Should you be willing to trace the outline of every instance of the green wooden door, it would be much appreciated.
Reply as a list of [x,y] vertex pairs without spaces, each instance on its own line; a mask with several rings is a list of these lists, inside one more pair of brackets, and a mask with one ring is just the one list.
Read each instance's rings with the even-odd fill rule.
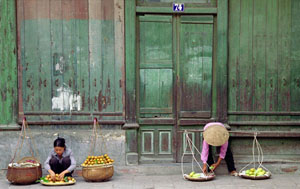
[[212,42],[213,32],[212,17],[196,16],[181,16],[180,33],[180,57],[179,68],[180,84],[179,82],[180,90],[180,118],[211,118],[211,112],[212,76]]
[[[144,15],[138,17],[138,49],[137,55],[138,79],[138,90],[137,95],[138,103],[138,115],[140,127],[139,141],[140,161],[144,162],[151,161],[175,161],[181,152],[184,145],[184,137],[177,135],[182,123],[186,125],[201,119],[207,119],[211,118],[212,80],[212,49],[213,28],[212,17],[200,16]],[[194,140],[199,139],[199,137],[193,137]],[[198,140],[193,142],[199,144]],[[194,126],[199,126],[199,124],[194,124]]]

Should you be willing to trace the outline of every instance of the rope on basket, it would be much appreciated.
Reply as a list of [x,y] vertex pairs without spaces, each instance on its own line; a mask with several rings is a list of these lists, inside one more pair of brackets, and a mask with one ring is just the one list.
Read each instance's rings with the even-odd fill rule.
[[[200,156],[201,158],[201,154],[198,149],[194,144],[188,135],[189,133],[186,129],[184,132],[185,139],[187,144],[188,144],[184,150],[184,152],[181,158],[181,165],[182,175],[185,180],[186,178],[184,177],[183,162],[183,161],[185,154],[189,154],[187,153],[186,152],[188,145],[189,147],[193,158],[192,159],[192,171],[194,171],[194,161],[196,162],[198,166],[201,170],[204,173],[204,172],[200,164],[197,160],[194,153],[193,148],[195,149]],[[203,178],[207,179],[209,178],[205,173],[204,175],[206,176]],[[207,167],[209,167],[209,166],[206,162]],[[212,173],[214,173],[213,170]]]
[[[40,157],[39,156],[36,146],[35,141],[34,141],[29,128],[25,117],[24,116],[22,123],[21,132],[20,132],[17,144],[16,149],[14,153],[13,157],[10,163],[13,163],[15,159],[19,159],[20,158],[20,154],[22,150],[24,142],[24,141],[26,138],[30,138],[31,142],[32,142],[33,148],[32,147],[29,142],[29,144],[30,152],[33,158],[34,157],[36,157],[36,156],[34,156],[34,151],[38,157]],[[21,146],[20,143],[20,141],[21,142]],[[39,158],[38,159],[39,162]],[[19,146],[20,145],[20,148]]]
[[[257,160],[258,164],[259,164],[257,168],[263,167],[261,168],[263,168],[269,172],[271,175],[271,171],[270,171],[265,167],[262,165],[263,161],[264,158],[262,149],[260,144],[257,139],[257,132],[255,132],[254,135],[252,150],[252,154],[253,160],[245,166],[239,171],[239,175],[241,175],[242,171],[250,165],[253,164],[255,169],[255,145],[257,149],[258,154],[257,152]],[[254,174],[254,178],[256,177]]]
[[[107,152],[106,143],[104,140],[103,134],[101,130],[101,126],[100,126],[98,121],[97,118],[94,118],[93,130],[93,134],[92,135],[90,148],[89,152],[89,156],[95,154],[95,152],[97,141],[100,135],[101,140],[102,138],[102,142],[103,146],[105,152],[106,150]],[[98,128],[99,126],[99,130],[100,134],[98,134]]]

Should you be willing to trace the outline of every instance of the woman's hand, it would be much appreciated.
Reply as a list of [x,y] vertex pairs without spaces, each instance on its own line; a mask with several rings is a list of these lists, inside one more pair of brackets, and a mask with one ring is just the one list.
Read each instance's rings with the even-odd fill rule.
[[56,181],[56,177],[55,172],[50,169],[49,171],[48,169],[49,175],[50,173],[51,179],[52,181]]
[[220,165],[217,163],[215,163],[211,165],[210,168],[211,171],[213,171]]
[[220,164],[222,160],[223,159],[219,157],[217,162],[211,165],[210,168],[211,171],[215,171],[216,169]]
[[62,172],[59,174],[59,179],[62,180],[64,179],[65,175],[65,174],[69,172],[70,171],[66,170]]

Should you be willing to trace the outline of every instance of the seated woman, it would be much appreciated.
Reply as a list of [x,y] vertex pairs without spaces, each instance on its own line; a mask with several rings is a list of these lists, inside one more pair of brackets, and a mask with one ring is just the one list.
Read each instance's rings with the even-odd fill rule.
[[[203,135],[204,140],[203,141],[202,148],[201,159],[204,165],[202,170],[206,173],[209,169],[213,171],[219,166],[223,158],[224,159],[225,159],[227,166],[228,170],[232,176],[238,176],[238,174],[234,165],[233,155],[232,154],[228,140],[229,138],[229,134],[225,127],[222,123],[217,122],[213,122],[205,125]],[[219,151],[219,157],[217,162],[215,163],[213,159],[212,151],[211,147],[213,146],[218,146],[217,151]],[[207,168],[207,163],[210,167],[211,168]]]
[[63,138],[58,137],[54,142],[54,149],[50,152],[48,157],[44,164],[45,169],[48,171],[51,176],[51,179],[55,181],[55,174],[59,174],[59,179],[61,180],[66,176],[73,176],[70,174],[72,174],[76,166],[76,162],[73,156],[71,149],[67,148],[65,144],[65,139]]

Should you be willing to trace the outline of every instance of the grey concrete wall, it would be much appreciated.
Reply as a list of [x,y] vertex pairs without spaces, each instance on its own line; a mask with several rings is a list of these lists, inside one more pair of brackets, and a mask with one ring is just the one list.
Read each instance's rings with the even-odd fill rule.
[[[58,135],[65,138],[67,147],[71,148],[74,154],[78,167],[84,161],[86,157],[89,153],[91,144],[92,128],[91,126],[73,126],[31,126],[31,132],[34,139],[39,156],[42,163],[45,161],[51,149],[53,149],[53,143],[57,136]],[[121,129],[121,126],[113,126],[103,126],[102,131],[104,137],[99,137],[97,141],[97,146],[95,149],[95,155],[107,153],[111,158],[115,160],[115,166],[121,166],[125,165],[125,131]],[[20,131],[0,131],[0,169],[6,169],[13,156],[17,143],[19,137]],[[30,139],[25,139],[24,142],[20,157],[30,156],[30,148],[29,150]]]

